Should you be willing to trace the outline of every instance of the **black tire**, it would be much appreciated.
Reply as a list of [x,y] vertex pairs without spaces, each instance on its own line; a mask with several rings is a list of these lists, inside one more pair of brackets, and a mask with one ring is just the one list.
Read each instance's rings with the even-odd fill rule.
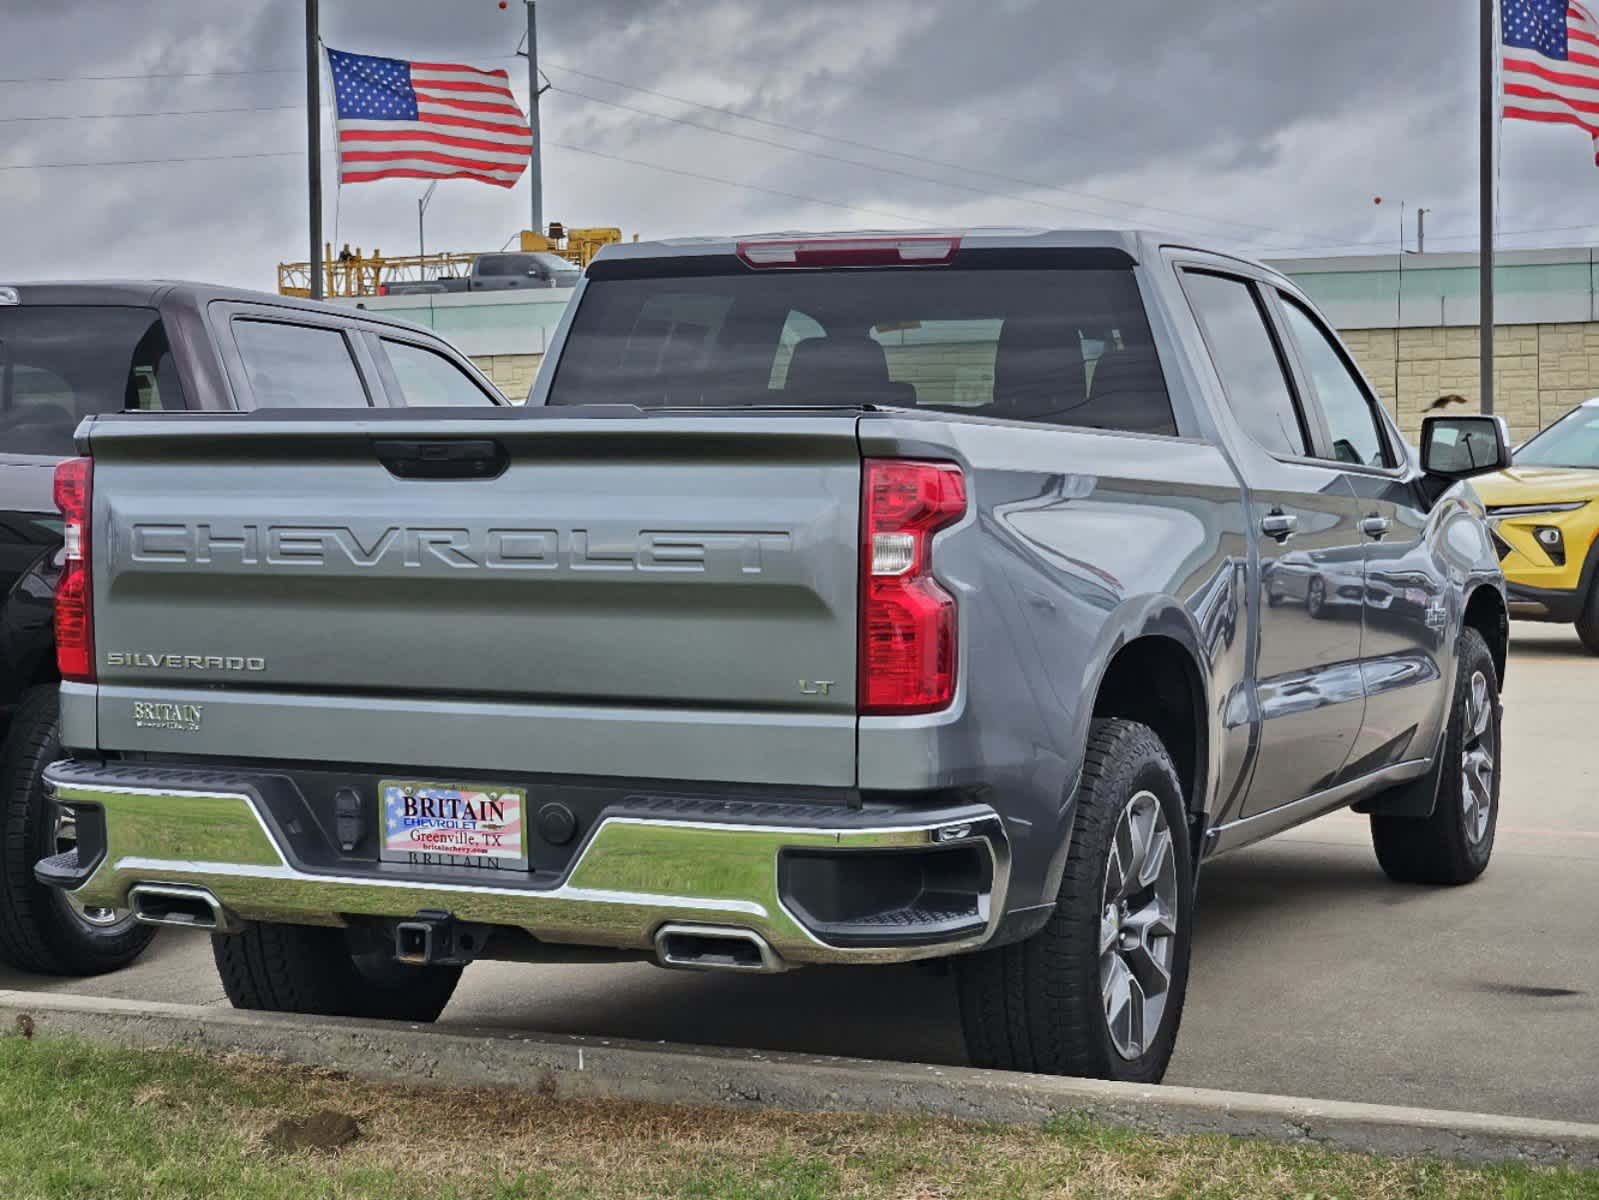
[[1591,654],[1599,655],[1599,576],[1590,587],[1584,607],[1575,624],[1575,629],[1582,644]]
[[63,756],[59,736],[58,694],[54,685],[29,688],[18,703],[0,755],[0,807],[4,820],[0,835],[0,960],[20,970],[44,974],[79,976],[103,974],[128,965],[146,949],[157,930],[136,922],[128,911],[104,924],[89,920],[59,890],[39,884],[32,873],[35,862],[56,853],[58,807],[44,795],[43,768]]
[[1310,580],[1307,585],[1306,600],[1306,606],[1307,614],[1313,619],[1320,619],[1325,615],[1326,609],[1325,583],[1318,577]]
[[[1497,673],[1491,652],[1479,631],[1466,627],[1460,636],[1458,673],[1443,750],[1444,758],[1433,813],[1425,818],[1373,814],[1370,819],[1373,843],[1380,866],[1396,882],[1449,886],[1467,884],[1482,875],[1491,857],[1497,823],[1502,765],[1501,715]],[[1492,771],[1485,831],[1474,836],[1475,823],[1463,802],[1473,681],[1480,676],[1486,685],[1489,707]]]
[[431,1022],[437,1019],[450,999],[462,973],[462,967],[416,966],[396,962],[387,946],[356,947],[342,928],[249,922],[240,933],[212,935],[213,956],[227,996],[235,1008],[277,1012]]
[[[1193,869],[1182,790],[1167,750],[1150,727],[1126,720],[1112,719],[1093,722],[1078,794],[1072,839],[1054,913],[1042,931],[1023,942],[956,959],[962,1021],[970,1060],[976,1066],[1147,1083],[1160,1082],[1168,1065],[1180,1023],[1188,975],[1193,903]],[[1152,1035],[1146,1030],[1140,1055],[1125,1058],[1114,1044],[1101,988],[1100,936],[1112,842],[1123,811],[1146,791],[1157,799],[1172,838],[1177,904],[1163,1012]]]

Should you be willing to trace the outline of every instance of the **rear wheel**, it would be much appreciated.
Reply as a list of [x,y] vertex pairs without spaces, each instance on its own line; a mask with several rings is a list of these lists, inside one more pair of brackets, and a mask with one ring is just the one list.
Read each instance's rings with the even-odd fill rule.
[[1182,792],[1167,750],[1151,729],[1139,723],[1116,719],[1094,721],[1079,790],[1072,840],[1055,910],[1045,928],[1029,940],[957,959],[963,1023],[970,1059],[979,1066],[1140,1082],[1158,1082],[1165,1072],[1177,1036],[1188,976],[1193,880]]
[[240,933],[212,935],[213,954],[226,994],[235,1008],[279,1012],[431,1022],[441,1014],[459,981],[462,967],[414,966],[396,961],[387,945],[357,943],[344,929],[250,922]]
[[68,893],[39,884],[32,873],[36,861],[66,851],[76,844],[76,823],[71,813],[46,798],[42,775],[46,766],[61,757],[57,688],[41,685],[25,692],[16,710],[0,756],[0,810],[4,817],[0,838],[0,960],[22,970],[47,974],[84,976],[105,973],[128,965],[146,949],[157,930],[136,922],[129,910],[86,907]]
[[1478,630],[1467,627],[1460,637],[1458,676],[1443,748],[1444,760],[1433,814],[1424,818],[1372,814],[1370,820],[1374,846],[1381,868],[1395,881],[1456,886],[1473,881],[1486,869],[1492,853],[1497,821],[1500,786],[1500,709],[1497,672],[1488,645]]

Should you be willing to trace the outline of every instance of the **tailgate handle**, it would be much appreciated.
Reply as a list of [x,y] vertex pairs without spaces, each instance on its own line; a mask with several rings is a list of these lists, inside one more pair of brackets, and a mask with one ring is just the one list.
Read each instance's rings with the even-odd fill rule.
[[485,439],[407,440],[383,439],[373,443],[378,459],[390,473],[400,478],[440,480],[457,479],[491,479],[503,473],[509,462],[509,455],[497,441]]

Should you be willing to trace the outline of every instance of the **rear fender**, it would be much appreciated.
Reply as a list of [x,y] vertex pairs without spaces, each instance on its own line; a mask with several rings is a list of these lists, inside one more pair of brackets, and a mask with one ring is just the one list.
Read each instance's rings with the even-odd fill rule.
[[[1069,742],[1079,768],[1066,793],[1062,826],[1067,832],[1050,864],[1046,894],[1057,891],[1070,847],[1070,832],[1087,743],[1097,702],[1115,657],[1133,642],[1147,638],[1162,638],[1174,644],[1174,651],[1186,655],[1190,678],[1197,692],[1195,758],[1186,770],[1178,763],[1180,773],[1189,774],[1192,781],[1185,799],[1189,807],[1191,848],[1197,858],[1209,812],[1213,812],[1216,773],[1211,765],[1218,761],[1220,721],[1214,716],[1213,677],[1201,627],[1187,608],[1168,596],[1135,597],[1122,605],[1106,622],[1090,656],[1091,668],[1086,677],[1094,681],[1087,697],[1094,701],[1078,707]],[[1212,638],[1224,636],[1224,630],[1211,630]]]

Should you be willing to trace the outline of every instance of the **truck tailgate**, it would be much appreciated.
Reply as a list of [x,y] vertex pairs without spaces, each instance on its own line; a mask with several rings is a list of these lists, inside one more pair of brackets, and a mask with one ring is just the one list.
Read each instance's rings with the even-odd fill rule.
[[[99,420],[88,432],[94,466],[93,578],[100,748],[489,769],[853,784],[859,462],[854,415],[725,414],[555,418],[514,411],[484,416],[297,414]],[[147,704],[200,705],[197,714]]]

